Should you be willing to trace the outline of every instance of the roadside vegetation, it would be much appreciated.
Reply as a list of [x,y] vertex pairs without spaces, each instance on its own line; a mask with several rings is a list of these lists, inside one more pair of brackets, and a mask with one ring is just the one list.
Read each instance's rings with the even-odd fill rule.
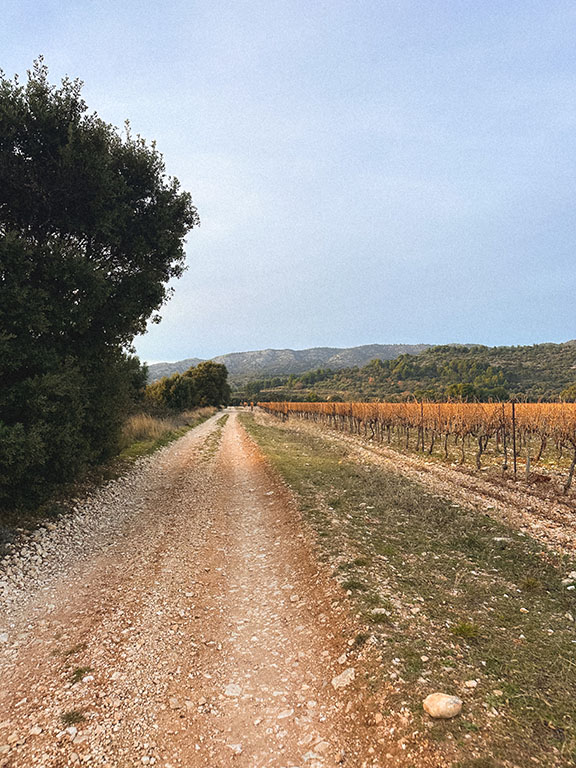
[[[356,643],[372,646],[380,658],[379,674],[370,682],[394,711],[407,711],[405,732],[397,736],[415,742],[431,739],[444,744],[448,765],[460,768],[514,766],[572,766],[576,758],[576,667],[574,663],[576,603],[576,565],[565,558],[544,548],[534,540],[484,515],[432,494],[413,481],[349,458],[346,449],[306,432],[260,423],[248,413],[241,419],[275,467],[297,495],[307,522],[314,531],[319,555],[354,603],[363,624]],[[435,690],[457,695],[464,700],[463,714],[451,721],[433,721],[422,711],[422,700]]]
[[169,294],[168,282],[184,273],[184,237],[200,220],[189,194],[181,190],[178,181],[166,174],[164,160],[154,144],[132,135],[128,123],[122,133],[90,111],[82,97],[82,82],[65,78],[59,86],[50,83],[46,66],[38,59],[24,82],[0,74],[0,383],[0,529],[26,519],[56,504],[65,492],[105,471],[119,454],[123,459],[143,455],[172,439],[198,420],[196,408],[217,407],[228,400],[227,368],[208,362],[146,388],[147,370],[132,352],[132,341],[160,309]]
[[144,413],[135,414],[126,421],[123,428],[121,440],[122,448],[118,456],[119,460],[133,459],[150,454],[159,448],[182,436],[190,429],[197,426],[215,413],[217,409],[211,405],[202,408],[186,411],[170,416],[159,417]]
[[0,75],[0,387],[0,510],[34,506],[49,497],[56,488],[81,476],[87,469],[110,459],[117,452],[123,423],[143,393],[147,373],[130,351],[133,338],[144,330],[148,319],[158,311],[168,296],[167,282],[182,275],[184,267],[184,237],[200,221],[189,194],[181,190],[177,180],[166,175],[163,159],[154,145],[126,130],[122,133],[89,111],[82,97],[82,82],[65,78],[58,87],[49,82],[47,69],[41,59],[36,61],[25,82]]

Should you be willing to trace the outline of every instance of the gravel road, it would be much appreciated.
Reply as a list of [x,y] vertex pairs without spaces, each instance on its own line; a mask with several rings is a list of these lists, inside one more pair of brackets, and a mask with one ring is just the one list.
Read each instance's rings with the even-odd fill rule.
[[342,765],[353,767],[402,764],[402,756],[380,736],[383,732],[366,687],[366,661],[352,648],[356,628],[340,593],[314,559],[306,531],[289,491],[276,478],[232,411],[224,427],[219,414],[139,465],[127,476],[109,484],[71,517],[39,533],[22,556],[16,554],[2,564],[0,630],[0,766],[52,768],[75,765],[119,767],[147,765],[216,768],[221,766],[297,768]]

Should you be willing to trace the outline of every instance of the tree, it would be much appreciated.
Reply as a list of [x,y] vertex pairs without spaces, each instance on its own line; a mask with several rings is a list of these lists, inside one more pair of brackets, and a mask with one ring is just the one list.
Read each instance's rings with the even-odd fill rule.
[[168,296],[167,282],[183,273],[185,235],[199,220],[189,194],[180,190],[178,181],[166,176],[163,160],[155,146],[126,130],[125,137],[95,114],[89,114],[81,95],[81,81],[64,79],[59,87],[51,85],[42,59],[36,62],[25,84],[0,76],[0,503],[13,502],[25,484],[27,495],[36,488],[40,497],[51,483],[73,478],[86,464],[101,460],[114,450],[123,414],[136,393],[143,390],[143,373],[137,360],[128,354],[133,337],[145,329],[147,319],[156,313]]
[[146,402],[151,409],[156,411],[169,410],[181,411],[202,406],[220,406],[229,402],[230,396],[230,388],[227,382],[228,373],[225,365],[215,363],[211,361],[205,361],[181,374],[177,373],[169,377],[165,377],[148,385],[146,389]]

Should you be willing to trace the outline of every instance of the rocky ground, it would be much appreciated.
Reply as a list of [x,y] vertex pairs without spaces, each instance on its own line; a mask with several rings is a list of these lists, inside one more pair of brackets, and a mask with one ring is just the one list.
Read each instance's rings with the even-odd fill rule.
[[[156,455],[141,461],[129,475],[109,484],[67,518],[38,530],[23,550],[13,553],[0,564],[1,613],[0,622],[0,764],[4,768],[56,767],[78,765],[118,767],[144,765],[216,768],[221,766],[288,767],[415,765],[394,737],[393,713],[382,712],[369,692],[370,651],[355,645],[356,625],[343,596],[315,560],[293,499],[269,468],[232,411],[227,421],[217,415]],[[441,761],[419,757],[418,765],[443,765]]]

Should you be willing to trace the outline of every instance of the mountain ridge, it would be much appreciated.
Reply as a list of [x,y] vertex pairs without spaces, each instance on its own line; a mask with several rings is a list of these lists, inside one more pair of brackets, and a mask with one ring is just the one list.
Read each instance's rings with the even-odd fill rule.
[[[300,350],[288,349],[274,349],[252,350],[244,352],[235,352],[208,358],[213,362],[226,364],[231,379],[238,381],[267,376],[304,373],[322,367],[337,369],[364,365],[374,359],[387,360],[393,359],[402,354],[417,354],[433,346],[429,344],[370,344],[351,347],[314,347]],[[149,382],[174,374],[183,372],[192,366],[198,365],[203,359],[192,357],[178,361],[154,363],[148,366]]]

